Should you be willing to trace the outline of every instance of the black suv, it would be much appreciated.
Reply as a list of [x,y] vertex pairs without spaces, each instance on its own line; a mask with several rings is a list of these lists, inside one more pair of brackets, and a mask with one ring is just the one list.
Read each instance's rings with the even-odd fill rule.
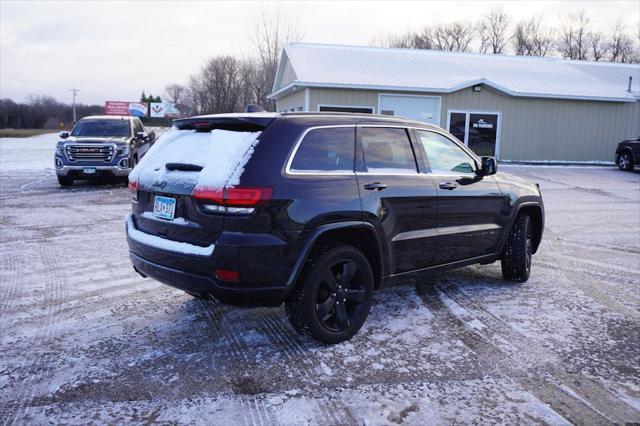
[[173,130],[160,139],[129,177],[134,209],[126,221],[130,255],[135,271],[198,297],[210,294],[223,303],[256,306],[277,306],[284,302],[292,327],[323,342],[334,343],[348,339],[358,331],[369,313],[374,290],[413,275],[502,260],[502,275],[509,281],[527,281],[533,256],[540,243],[544,226],[543,203],[538,185],[498,172],[494,158],[478,157],[442,128],[391,117],[360,114],[319,113],[206,115],[175,121]]
[[630,171],[634,169],[634,166],[640,166],[640,137],[635,139],[625,140],[617,144],[615,161],[621,171]]

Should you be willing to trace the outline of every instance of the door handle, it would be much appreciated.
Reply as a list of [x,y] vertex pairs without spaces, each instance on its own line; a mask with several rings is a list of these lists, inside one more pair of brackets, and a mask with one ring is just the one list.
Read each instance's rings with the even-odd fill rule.
[[384,184],[379,182],[372,182],[374,183],[369,183],[364,185],[364,189],[367,190],[375,190],[379,191],[384,189],[388,186]]
[[457,186],[455,183],[449,182],[443,182],[439,184],[439,188],[441,189],[452,190],[458,187]]

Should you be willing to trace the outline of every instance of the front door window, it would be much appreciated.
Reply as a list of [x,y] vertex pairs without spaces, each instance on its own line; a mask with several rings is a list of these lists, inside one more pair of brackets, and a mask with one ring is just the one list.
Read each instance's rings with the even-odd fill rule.
[[468,146],[479,156],[497,156],[498,128],[499,115],[495,113],[469,112],[449,112],[449,132],[451,133]]

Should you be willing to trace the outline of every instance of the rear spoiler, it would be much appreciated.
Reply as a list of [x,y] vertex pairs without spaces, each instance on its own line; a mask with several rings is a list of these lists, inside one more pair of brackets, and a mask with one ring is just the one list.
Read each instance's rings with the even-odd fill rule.
[[233,116],[228,115],[192,117],[173,121],[173,126],[180,130],[195,130],[199,132],[206,132],[217,129],[236,131],[250,131],[252,132],[264,130],[271,122],[277,118],[276,114],[248,114]]

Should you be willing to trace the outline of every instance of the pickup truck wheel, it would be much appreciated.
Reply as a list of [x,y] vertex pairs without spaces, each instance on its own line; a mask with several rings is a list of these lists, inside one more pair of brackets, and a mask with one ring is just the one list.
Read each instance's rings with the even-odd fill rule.
[[625,171],[629,171],[633,169],[634,165],[633,160],[631,154],[627,151],[626,151],[619,153],[616,157],[616,164],[618,165],[619,169]]
[[74,179],[66,176],[57,176],[57,179],[61,187],[68,187],[73,185]]
[[332,344],[347,340],[357,333],[366,319],[372,303],[374,287],[373,273],[367,258],[358,250],[352,246],[340,244],[327,247],[313,255],[308,259],[300,280],[293,292],[285,303],[286,312],[293,327],[298,331],[322,342]]
[[533,252],[532,227],[530,216],[526,214],[520,214],[517,218],[509,235],[501,261],[502,271],[503,276],[506,280],[519,282],[523,282],[527,281],[530,275],[532,254]]

